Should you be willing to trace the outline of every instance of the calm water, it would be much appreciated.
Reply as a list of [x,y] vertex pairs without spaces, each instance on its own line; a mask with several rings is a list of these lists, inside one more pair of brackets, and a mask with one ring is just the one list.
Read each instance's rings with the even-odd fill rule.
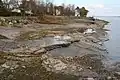
[[120,17],[100,17],[98,18],[106,20],[110,22],[106,27],[107,28],[111,30],[111,31],[108,32],[110,39],[109,41],[105,43],[106,46],[108,50],[109,54],[110,57],[112,61],[120,61]]

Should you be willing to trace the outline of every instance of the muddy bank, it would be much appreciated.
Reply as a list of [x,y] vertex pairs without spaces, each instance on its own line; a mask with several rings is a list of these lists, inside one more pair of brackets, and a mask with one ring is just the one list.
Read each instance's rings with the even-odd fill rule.
[[[62,25],[50,24],[39,24],[37,23],[24,25],[24,27],[22,28],[12,28],[12,27],[8,29],[2,27],[0,32],[1,36],[0,43],[0,75],[1,79],[6,80],[12,79],[13,80],[28,80],[26,79],[33,80],[40,80],[38,79],[45,80],[96,80],[119,80],[119,63],[112,66],[108,65],[109,59],[107,56],[108,52],[104,45],[104,41],[110,40],[108,39],[107,33],[105,29],[101,29],[105,24],[105,22],[101,21],[99,23],[99,20],[92,24],[92,21],[88,20],[76,20],[72,21],[71,20],[71,24]],[[14,29],[17,34],[12,32],[14,32]],[[11,30],[11,34],[9,34],[9,33]]]

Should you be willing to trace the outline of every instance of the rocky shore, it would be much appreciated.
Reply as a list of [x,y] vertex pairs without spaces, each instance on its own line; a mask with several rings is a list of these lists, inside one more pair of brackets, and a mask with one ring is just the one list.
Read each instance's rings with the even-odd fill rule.
[[[88,19],[75,19],[69,20],[69,23],[63,24],[45,24],[37,23],[40,21],[36,21],[36,17],[35,19],[32,19],[31,24],[29,20],[21,21],[14,19],[15,24],[13,21],[9,21],[14,24],[10,24],[6,27],[5,25],[0,27],[0,80],[119,80],[120,78],[120,72],[119,63],[114,64],[110,65],[109,59],[107,56],[108,52],[104,44],[105,41],[110,40],[107,34],[107,30],[102,27],[105,26],[107,22],[105,21],[100,20],[92,21]],[[1,24],[6,21],[3,17],[1,20],[2,20]],[[16,24],[20,26],[21,27],[15,27]],[[8,19],[7,19],[7,25],[8,23]],[[22,20],[21,17],[20,20]]]

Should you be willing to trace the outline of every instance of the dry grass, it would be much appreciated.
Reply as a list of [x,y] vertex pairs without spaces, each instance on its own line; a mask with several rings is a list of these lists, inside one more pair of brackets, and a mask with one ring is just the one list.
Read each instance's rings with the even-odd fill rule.
[[47,30],[41,30],[39,31],[31,31],[23,33],[19,36],[15,39],[17,40],[32,40],[39,39],[44,37],[48,34]]
[[38,19],[40,20],[39,23],[46,24],[62,24],[60,25],[65,24],[69,23],[69,20],[66,18],[62,16],[51,16],[45,15],[41,21],[41,18],[39,16]]

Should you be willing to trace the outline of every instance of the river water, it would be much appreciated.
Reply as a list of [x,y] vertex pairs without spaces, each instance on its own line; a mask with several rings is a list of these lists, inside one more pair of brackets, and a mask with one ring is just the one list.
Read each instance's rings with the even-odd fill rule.
[[110,22],[108,25],[107,24],[105,28],[106,28],[110,30],[108,33],[109,37],[110,40],[106,42],[105,43],[106,46],[109,53],[109,58],[110,56],[111,61],[116,62],[116,61],[120,61],[120,17],[114,17],[110,16],[112,17],[98,17],[98,18],[106,20]]

